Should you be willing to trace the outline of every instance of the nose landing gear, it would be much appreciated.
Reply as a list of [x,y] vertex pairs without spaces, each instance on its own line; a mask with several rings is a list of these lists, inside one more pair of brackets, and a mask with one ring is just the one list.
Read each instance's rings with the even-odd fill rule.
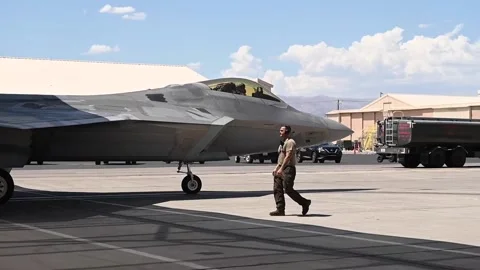
[[202,182],[200,178],[197,175],[193,174],[188,163],[180,162],[179,163],[177,170],[178,174],[179,173],[183,171],[181,171],[182,166],[184,163],[187,167],[187,172],[183,172],[183,174],[184,173],[188,174],[183,178],[181,185],[183,191],[187,194],[196,194],[201,191],[202,186]]

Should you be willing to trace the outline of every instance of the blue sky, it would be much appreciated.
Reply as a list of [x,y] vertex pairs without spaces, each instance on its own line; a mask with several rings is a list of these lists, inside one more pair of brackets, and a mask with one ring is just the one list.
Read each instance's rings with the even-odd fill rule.
[[[172,64],[202,63],[198,71],[206,77],[222,77],[221,71],[229,68],[232,61],[229,56],[243,45],[251,47],[250,53],[261,60],[262,70],[256,73],[261,77],[266,70],[282,71],[282,75],[275,80],[281,80],[286,92],[293,91],[288,76],[297,76],[305,71],[297,57],[295,61],[281,61],[278,57],[294,44],[313,45],[323,41],[335,48],[347,48],[364,36],[382,33],[397,27],[403,28],[403,43],[418,35],[433,37],[447,33],[461,24],[461,34],[469,38],[472,44],[478,40],[480,20],[478,15],[479,1],[399,1],[321,1],[317,0],[291,1],[254,1],[250,0],[236,1],[205,0],[201,1],[174,0],[170,1],[111,1],[87,0],[77,1],[43,0],[4,0],[0,14],[1,34],[0,56],[31,57]],[[108,4],[115,7],[133,6],[136,12],[145,12],[145,20],[122,20],[122,14],[99,13],[99,9]],[[119,52],[90,55],[84,54],[93,44],[118,45]],[[424,79],[417,91],[429,92],[428,85],[443,84],[443,80],[433,82],[429,76],[427,87]],[[461,93],[471,92],[476,82],[458,89]],[[327,91],[317,90],[327,93],[340,91],[337,83]],[[358,76],[345,71],[341,79]],[[429,28],[420,28],[419,24],[430,24]],[[329,63],[335,66],[330,70],[336,70],[342,65]],[[316,76],[325,76],[316,71]]]

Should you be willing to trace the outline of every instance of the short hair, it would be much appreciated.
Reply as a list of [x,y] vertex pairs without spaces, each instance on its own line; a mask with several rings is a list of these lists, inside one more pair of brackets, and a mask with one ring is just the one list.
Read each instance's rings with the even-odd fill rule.
[[286,134],[290,134],[292,129],[291,130],[291,126],[287,125],[282,126],[285,128],[285,132]]

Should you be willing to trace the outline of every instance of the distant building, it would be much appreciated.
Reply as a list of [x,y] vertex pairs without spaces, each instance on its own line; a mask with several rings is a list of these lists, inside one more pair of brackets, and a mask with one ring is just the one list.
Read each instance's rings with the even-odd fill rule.
[[474,119],[480,119],[480,96],[451,96],[429,95],[391,94],[387,94],[382,96],[360,109],[336,110],[327,113],[328,118],[339,122],[351,128],[354,132],[351,136],[342,139],[345,140],[359,140],[364,146],[371,145],[372,137],[376,131],[376,122],[394,114],[394,116],[413,116],[436,117],[444,117]]
[[181,84],[204,80],[208,79],[186,66],[120,63],[67,60],[34,59],[24,58],[0,57],[0,93],[63,94],[85,95],[114,93],[141,90],[161,87],[171,84]]

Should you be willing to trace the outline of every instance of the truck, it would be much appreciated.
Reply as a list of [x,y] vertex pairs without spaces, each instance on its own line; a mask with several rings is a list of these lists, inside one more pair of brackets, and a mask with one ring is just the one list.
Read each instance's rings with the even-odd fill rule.
[[480,156],[480,119],[448,118],[391,116],[377,122],[377,128],[375,152],[383,158],[386,157],[396,156],[399,164],[406,168],[417,168],[420,164],[424,167],[429,168],[440,168],[444,166],[457,168],[464,166],[467,158]]

